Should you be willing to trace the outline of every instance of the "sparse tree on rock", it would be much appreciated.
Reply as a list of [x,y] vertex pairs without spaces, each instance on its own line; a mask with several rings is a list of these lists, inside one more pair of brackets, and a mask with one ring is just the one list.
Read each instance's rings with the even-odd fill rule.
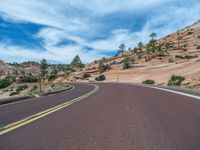
[[127,69],[131,67],[131,63],[134,63],[134,59],[130,57],[127,55],[124,57],[123,64],[123,69]]
[[156,40],[157,34],[153,32],[153,33],[150,34],[150,38],[151,38],[150,42],[152,45],[152,51],[155,52],[156,46]]
[[123,44],[122,43],[119,47],[119,48],[118,52],[122,54],[123,57],[124,53],[126,46]]
[[40,64],[41,75],[44,79],[45,77],[48,72],[48,64],[46,59],[42,59],[40,63]]
[[150,34],[150,37],[152,40],[156,40],[157,34],[153,32],[153,33]]
[[84,65],[81,60],[79,56],[80,55],[76,55],[72,61],[71,64],[71,66],[79,68],[83,68],[84,66]]
[[40,92],[42,91],[41,85],[41,81],[44,80],[45,80],[45,78],[48,72],[48,64],[46,59],[42,59],[40,63],[40,69],[41,73],[39,77],[38,78],[39,82]]
[[143,44],[141,41],[138,43],[138,47],[140,54],[142,52]]

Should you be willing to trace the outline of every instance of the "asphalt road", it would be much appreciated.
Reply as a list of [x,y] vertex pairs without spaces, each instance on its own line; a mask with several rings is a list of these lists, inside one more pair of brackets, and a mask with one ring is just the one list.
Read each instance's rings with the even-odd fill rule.
[[[130,85],[109,83],[110,84],[99,84],[100,89],[94,94],[81,101],[50,114],[14,130],[0,136],[0,150],[200,150],[200,100],[193,98],[155,89]],[[93,90],[95,86],[81,84],[77,84],[73,90],[68,91],[44,98],[20,103],[2,106],[0,108],[0,123],[1,127],[53,107],[71,100]]]

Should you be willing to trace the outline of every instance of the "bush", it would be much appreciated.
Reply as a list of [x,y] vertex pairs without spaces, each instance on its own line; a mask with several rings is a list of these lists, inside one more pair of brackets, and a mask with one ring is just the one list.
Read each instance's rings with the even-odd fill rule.
[[148,80],[150,79],[146,80],[141,83],[146,84],[154,85],[155,83],[155,81],[153,80]]
[[40,93],[40,91],[37,85],[33,85],[33,86],[29,92],[29,95],[38,94]]
[[178,55],[177,55],[174,57],[181,59],[191,59],[199,57],[198,56],[198,55],[191,56],[189,55],[184,56]]
[[30,90],[33,91],[37,90],[38,86],[37,85],[33,85],[32,89]]
[[39,94],[40,94],[40,90],[38,86],[37,85],[33,85],[33,86],[29,92],[28,95]]
[[131,68],[131,64],[134,60],[134,59],[130,57],[127,55],[126,55],[123,60],[122,62],[123,64],[123,69],[126,69]]
[[53,84],[52,83],[51,88],[55,87],[55,84]]
[[197,55],[191,56],[187,55],[186,54],[185,59],[191,59],[199,57]]
[[12,92],[8,95],[11,96],[17,95],[21,92],[17,91],[14,91],[16,92]]
[[8,86],[12,83],[7,79],[2,79],[4,80],[0,80],[0,89],[3,88],[9,87]]
[[56,79],[56,75],[54,74],[50,74],[48,77],[48,81],[52,81],[52,80]]
[[105,75],[101,75],[97,77],[94,79],[97,81],[104,81],[106,79]]
[[185,49],[188,45],[189,44],[184,44],[183,46]]
[[168,86],[180,86],[182,82],[183,80],[184,82],[185,78],[181,76],[172,75],[170,80],[168,82]]
[[4,78],[9,81],[11,83],[15,82],[16,81],[16,77],[12,76],[8,76]]
[[83,79],[84,77],[85,79],[90,77],[92,76],[88,73],[86,71],[83,75]]
[[106,71],[107,70],[111,69],[110,65],[106,64],[102,63],[104,62],[99,62],[99,66],[98,67],[100,71],[100,73],[102,73]]
[[26,82],[30,83],[33,82],[37,82],[38,81],[37,77],[32,75],[33,74],[28,74],[20,76],[20,81],[22,82]]
[[106,60],[106,58],[104,56],[102,59],[102,62],[105,62]]
[[28,88],[28,86],[26,85],[21,85],[23,86],[18,86],[16,90],[17,92],[22,91]]

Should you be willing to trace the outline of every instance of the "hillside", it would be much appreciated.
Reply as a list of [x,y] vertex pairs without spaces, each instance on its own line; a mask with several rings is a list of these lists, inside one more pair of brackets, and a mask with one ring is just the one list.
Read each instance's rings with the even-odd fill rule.
[[[69,65],[49,65],[48,68],[49,75],[56,68],[58,72],[58,78],[53,82],[74,81],[88,81],[93,80],[100,74],[105,74],[107,82],[112,81],[125,82],[142,83],[144,80],[149,79],[155,80],[156,84],[162,84],[166,85],[172,75],[179,75],[185,77],[185,80],[182,85],[184,86],[191,87],[200,86],[200,20],[192,25],[185,28],[172,34],[160,39],[150,39],[150,42],[140,47],[136,47],[120,53],[117,56],[109,58],[103,58],[86,65],[82,68],[70,68]],[[35,62],[25,62],[18,64],[8,64],[0,60],[0,77],[3,78],[10,74],[14,74],[19,77],[23,72],[37,76],[40,74],[40,68],[39,63]],[[127,59],[129,61],[128,68],[124,68],[124,59]],[[99,63],[103,64],[103,67],[108,67],[102,71],[99,68]],[[92,77],[82,77],[85,73],[89,74]]]
[[[158,49],[153,52],[149,50],[149,44],[144,45],[141,52],[137,52],[137,49],[132,49],[124,53],[124,56],[121,55],[107,59],[103,60],[104,64],[107,64],[112,68],[102,73],[106,75],[107,81],[115,81],[140,83],[147,79],[151,79],[155,80],[157,84],[166,84],[172,75],[172,74],[184,76],[186,79],[182,84],[189,86],[200,86],[199,78],[200,80],[200,57],[199,59],[200,53],[200,20],[192,25],[156,41],[155,44]],[[88,64],[82,71],[76,72],[76,76],[83,74],[83,72],[88,72],[94,77],[99,74],[98,63],[101,60]],[[122,60],[127,56],[135,60],[131,64],[131,68],[127,69],[123,69],[123,65]]]

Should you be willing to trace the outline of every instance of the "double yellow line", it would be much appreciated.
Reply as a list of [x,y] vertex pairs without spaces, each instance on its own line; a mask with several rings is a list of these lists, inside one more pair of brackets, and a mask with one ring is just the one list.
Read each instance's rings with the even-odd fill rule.
[[30,116],[26,118],[16,122],[12,123],[1,128],[0,129],[0,135],[2,135],[12,131],[16,129],[32,122],[39,119],[44,117],[55,112],[71,105],[82,100],[83,100],[88,97],[95,93],[99,90],[99,87],[96,85],[92,85],[96,88],[90,92],[79,97],[64,103],[54,107],[38,113]]

